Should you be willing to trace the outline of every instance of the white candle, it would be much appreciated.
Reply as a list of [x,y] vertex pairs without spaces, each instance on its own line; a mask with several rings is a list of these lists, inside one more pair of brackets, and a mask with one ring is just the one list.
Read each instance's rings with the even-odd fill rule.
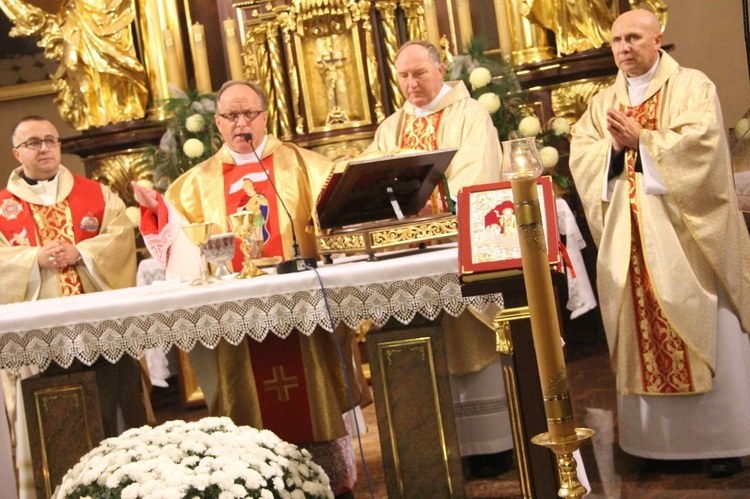
[[205,41],[205,34],[203,25],[197,23],[192,26],[193,46],[193,60],[195,75],[196,87],[199,94],[208,93],[212,92],[212,86],[210,76],[206,46]]
[[234,19],[229,18],[223,21],[225,33],[227,57],[229,64],[231,78],[234,80],[244,79],[243,68],[240,45],[237,34],[236,24]]

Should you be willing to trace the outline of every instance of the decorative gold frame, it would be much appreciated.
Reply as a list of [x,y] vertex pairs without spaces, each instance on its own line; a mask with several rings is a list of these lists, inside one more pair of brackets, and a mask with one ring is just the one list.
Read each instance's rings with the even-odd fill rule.
[[4,102],[33,97],[52,94],[55,92],[53,83],[50,79],[40,81],[14,85],[0,86],[0,102]]

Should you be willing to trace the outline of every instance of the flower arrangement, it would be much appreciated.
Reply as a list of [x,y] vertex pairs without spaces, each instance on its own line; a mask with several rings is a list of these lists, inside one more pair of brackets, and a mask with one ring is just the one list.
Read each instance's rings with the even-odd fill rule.
[[54,499],[103,497],[110,498],[223,498],[242,497],[265,498],[333,498],[328,479],[321,467],[314,463],[309,452],[284,441],[268,430],[257,430],[248,426],[235,426],[229,418],[208,417],[196,422],[171,421],[154,428],[146,426],[126,431],[118,437],[107,439],[83,457],[63,478],[62,482],[53,495]]
[[174,179],[189,169],[213,155],[221,146],[222,141],[214,120],[215,105],[213,94],[199,94],[194,91],[185,93],[171,86],[170,91],[173,97],[164,101],[164,110],[170,118],[167,124],[167,129],[160,141],[158,148],[152,146],[147,153],[153,158],[154,168],[154,187],[163,192]]
[[558,174],[555,170],[560,154],[556,146],[570,134],[570,123],[563,117],[554,117],[543,125],[527,103],[528,93],[522,90],[510,65],[504,62],[497,62],[486,59],[481,41],[474,37],[467,46],[468,56],[464,58],[461,64],[454,64],[447,73],[449,79],[461,78],[469,89],[472,96],[485,106],[491,116],[500,141],[523,137],[535,137],[540,147],[540,155],[544,164],[546,171],[562,189],[569,189],[572,185],[572,180],[567,176]]

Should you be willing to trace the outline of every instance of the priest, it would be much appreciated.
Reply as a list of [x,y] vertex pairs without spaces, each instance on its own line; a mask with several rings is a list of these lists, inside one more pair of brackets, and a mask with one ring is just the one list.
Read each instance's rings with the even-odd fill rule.
[[[181,265],[198,261],[196,255],[186,256],[186,252],[195,247],[185,240],[181,226],[188,223],[213,222],[213,233],[229,232],[227,217],[251,205],[258,206],[263,228],[263,257],[287,260],[294,258],[293,231],[305,258],[317,255],[314,235],[304,230],[313,212],[313,199],[322,188],[332,164],[327,158],[266,134],[267,104],[264,94],[258,85],[245,81],[234,80],[225,83],[216,94],[216,124],[225,143],[215,155],[186,172],[172,183],[163,197],[155,191],[133,184],[136,198],[141,205],[141,232],[152,255],[166,268],[168,275],[186,275]],[[295,331],[284,340],[271,333],[261,342],[245,338],[237,347],[222,341],[215,350],[196,348],[191,353],[191,360],[212,415],[229,416],[235,423],[272,430],[283,439],[307,448],[331,479],[332,489],[336,495],[349,494],[356,478],[353,449],[342,414],[350,409],[345,379],[337,359],[336,340],[332,334],[319,330],[308,336]],[[272,379],[279,365],[287,378],[297,377],[298,386],[281,397],[264,389],[263,383]],[[349,330],[342,326],[335,332],[345,352],[351,357]],[[241,270],[243,257],[238,248],[231,264],[235,271]],[[352,378],[355,399],[353,404],[359,403],[359,394]],[[209,368],[202,369],[198,366],[206,362]]]
[[[486,108],[471,97],[463,82],[443,82],[444,70],[438,50],[427,41],[413,40],[403,44],[396,57],[395,64],[401,90],[407,102],[378,127],[373,142],[363,154],[390,153],[400,149],[432,150],[458,148],[445,174],[445,179],[433,195],[430,202],[433,213],[455,211],[455,198],[461,187],[500,181],[501,150],[496,129]],[[442,324],[445,335],[460,454],[468,459],[473,477],[484,477],[496,475],[505,470],[510,463],[513,445],[506,397],[504,391],[502,368],[491,329],[495,311],[479,316],[467,312],[458,318],[445,315]]]
[[[59,134],[51,122],[42,116],[28,116],[17,122],[12,131],[13,154],[20,164],[11,174],[6,189],[0,191],[0,272],[7,284],[0,289],[0,303],[5,304],[59,297],[134,286],[136,273],[135,238],[132,224],[126,215],[124,202],[106,186],[72,173],[62,165]],[[147,423],[147,411],[150,407],[143,395],[138,364],[128,356],[113,366],[106,363],[99,367],[98,376],[106,376],[109,389],[101,397],[118,396],[127,427],[140,426]],[[20,491],[33,490],[33,477],[29,460],[28,437],[20,393],[20,379],[34,373],[35,369],[28,368],[18,376],[2,371],[3,384],[9,421],[16,432],[15,451]],[[113,403],[102,404],[106,436],[115,436],[117,431],[117,400],[106,400]]]
[[612,26],[612,49],[619,72],[614,84],[597,94],[573,130],[570,167],[597,249],[597,283],[604,324],[617,383],[620,446],[628,453],[645,458],[644,464],[659,464],[655,460],[706,459],[710,475],[728,476],[741,469],[740,457],[750,454],[750,348],[747,334],[750,330],[750,240],[739,211],[732,182],[729,154],[715,85],[701,72],[682,67],[661,49],[662,33],[657,17],[645,10],[632,10],[621,15]]

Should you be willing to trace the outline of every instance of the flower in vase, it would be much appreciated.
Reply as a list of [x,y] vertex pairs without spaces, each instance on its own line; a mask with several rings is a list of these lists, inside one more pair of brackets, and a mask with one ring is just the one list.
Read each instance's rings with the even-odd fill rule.
[[501,101],[497,94],[491,92],[487,92],[479,96],[477,100],[485,107],[490,114],[492,114],[498,111],[501,105]]
[[537,135],[541,130],[541,124],[539,118],[535,116],[527,116],[522,119],[519,124],[518,129],[522,136],[527,137],[533,137]]
[[190,158],[196,158],[201,156],[204,152],[205,148],[202,142],[198,139],[194,138],[189,138],[183,145],[183,153]]

